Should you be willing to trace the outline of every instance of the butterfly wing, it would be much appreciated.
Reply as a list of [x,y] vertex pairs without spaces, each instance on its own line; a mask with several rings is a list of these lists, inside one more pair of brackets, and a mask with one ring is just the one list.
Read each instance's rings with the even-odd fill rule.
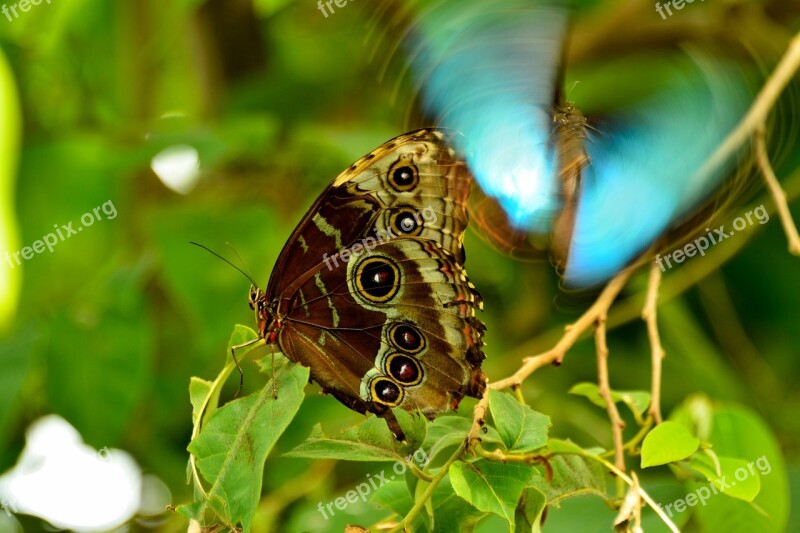
[[741,76],[733,69],[717,64],[702,69],[675,68],[676,76],[663,92],[637,108],[616,117],[614,127],[604,128],[601,134],[590,135],[587,150],[591,163],[584,171],[576,217],[564,273],[565,282],[572,286],[591,286],[605,281],[637,256],[708,197],[730,171],[733,160],[706,171],[704,164],[744,113],[749,100]]
[[467,204],[472,178],[449,147],[447,134],[439,130],[420,130],[396,138],[368,154],[336,178],[301,221],[279,257],[266,296],[280,324],[277,341],[286,356],[311,368],[311,378],[349,407],[360,412],[370,411],[386,417],[396,435],[403,435],[391,413],[391,407],[400,407],[432,416],[455,406],[464,395],[481,396],[485,380],[481,371],[483,324],[473,315],[481,300],[463,272],[463,233],[468,221]]
[[410,42],[411,67],[422,87],[422,101],[426,111],[444,127],[456,130],[464,135],[456,145],[482,189],[489,197],[496,198],[507,214],[513,227],[547,233],[560,204],[560,192],[551,137],[552,123],[551,110],[556,94],[555,85],[568,14],[562,2],[539,0],[482,0],[478,2],[447,1],[422,4]]
[[420,10],[413,34],[411,67],[422,87],[424,108],[442,124],[465,134],[457,146],[488,199],[475,206],[476,217],[488,241],[519,257],[536,257],[542,248],[541,236],[550,234],[549,248],[568,286],[582,287],[600,284],[628,264],[669,229],[677,226],[719,186],[731,165],[718,165],[710,172],[702,166],[743,113],[749,100],[739,73],[717,61],[675,65],[673,82],[647,103],[618,115],[610,128],[601,127],[595,136],[578,114],[554,108],[557,77],[568,12],[564,2],[545,0],[488,0],[467,4],[453,0],[444,0]]
[[296,290],[285,312],[285,324],[279,341],[294,359],[312,368],[312,378],[327,391],[358,412],[371,412],[391,418],[391,409],[396,407],[420,412],[429,417],[456,407],[465,394],[479,398],[483,392],[485,379],[481,370],[484,325],[475,317],[475,310],[482,308],[481,298],[468,279],[464,269],[453,255],[436,242],[417,238],[399,238],[379,245],[353,258],[345,265],[329,270],[325,266]]
[[[463,162],[456,159],[449,145],[451,134],[443,130],[423,129],[398,136],[360,159],[336,178],[330,187],[320,195],[296,228],[278,258],[267,291],[268,299],[282,294],[303,275],[312,275],[315,268],[328,258],[339,260],[335,256],[355,243],[389,239],[394,235],[417,236],[439,242],[444,248],[457,256],[462,256],[463,233],[468,221],[466,205],[471,179]],[[404,223],[412,223],[416,226],[410,233]]]

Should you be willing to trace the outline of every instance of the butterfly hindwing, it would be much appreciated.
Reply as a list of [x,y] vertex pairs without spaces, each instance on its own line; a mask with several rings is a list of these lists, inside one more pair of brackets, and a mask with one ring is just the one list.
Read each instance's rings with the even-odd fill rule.
[[470,283],[462,266],[436,242],[413,238],[401,238],[380,245],[353,258],[338,269],[317,276],[298,289],[295,305],[288,311],[281,344],[289,344],[296,360],[317,369],[313,376],[325,390],[346,399],[351,408],[383,414],[395,407],[421,412],[430,417],[455,407],[464,395],[480,396],[485,382],[481,371],[483,326],[475,316],[475,309],[482,307],[480,296]]

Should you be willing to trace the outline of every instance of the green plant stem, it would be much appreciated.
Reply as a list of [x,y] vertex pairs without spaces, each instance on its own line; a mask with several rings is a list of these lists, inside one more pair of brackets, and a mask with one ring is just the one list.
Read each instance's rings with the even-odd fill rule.
[[404,518],[401,523],[394,528],[390,530],[390,533],[395,533],[401,530],[411,532],[410,528],[420,511],[431,497],[434,491],[443,478],[448,474],[449,468],[453,463],[462,457],[466,450],[467,442],[465,441],[455,452],[434,476],[420,498],[416,501],[414,506]]
[[634,450],[644,438],[650,430],[654,424],[654,420],[652,417],[648,417],[636,435],[629,441],[624,445],[624,449],[632,454],[633,454]]
[[536,463],[544,460],[544,456],[538,453],[518,454],[507,454],[499,450],[488,451],[479,446],[476,449],[477,454],[481,457],[491,461],[502,462]]
[[407,465],[409,469],[412,473],[414,475],[418,478],[424,481],[429,482],[433,481],[434,477],[422,470],[412,463],[408,461]]
[[526,405],[526,403],[520,385],[514,385],[516,386],[512,386],[512,390],[516,398],[520,404],[525,405]]

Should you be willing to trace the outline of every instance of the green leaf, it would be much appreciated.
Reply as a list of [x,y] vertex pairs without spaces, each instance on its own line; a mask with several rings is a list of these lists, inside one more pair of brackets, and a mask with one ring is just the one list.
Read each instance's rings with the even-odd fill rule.
[[550,418],[531,409],[527,406],[520,403],[509,394],[489,389],[489,404],[495,426],[507,450],[514,452],[528,452],[542,447],[547,444],[548,429],[551,425]]
[[[0,51],[0,116],[2,120],[0,124],[0,250],[13,252],[20,249],[20,237],[14,205],[16,196],[15,189],[21,130],[21,112],[13,72],[1,48]],[[21,285],[22,268],[6,268],[5,263],[0,270],[0,332],[4,332],[16,313]]]
[[[611,393],[612,400],[616,403],[623,402],[640,421],[642,414],[649,408],[651,398],[650,393],[645,391],[622,391],[612,390]],[[583,382],[575,385],[569,390],[569,393],[585,397],[595,404],[603,408],[607,408],[604,398],[600,395],[598,385],[590,382]]]
[[665,464],[686,459],[698,449],[700,442],[684,425],[675,422],[665,421],[657,426],[647,434],[643,442],[641,452],[641,464],[642,468]]
[[376,491],[371,494],[370,501],[380,507],[389,509],[401,517],[407,514],[414,505],[414,501],[404,480],[400,479],[381,484]]
[[[220,395],[225,382],[234,371],[235,365],[231,353],[232,348],[246,344],[258,338],[256,332],[248,327],[237,324],[229,339],[226,355],[226,366],[213,383],[195,377],[191,377],[189,390],[190,394],[190,401],[193,407],[192,421],[197,430],[198,424],[203,427],[218,408]],[[241,361],[243,357],[259,347],[255,343],[245,349],[238,349],[237,360]],[[203,418],[202,422],[197,419],[201,414]],[[272,378],[271,372],[267,374]]]
[[576,454],[580,455],[586,452],[581,447],[569,440],[557,439],[553,438],[548,441],[547,445],[548,451],[552,454]]
[[435,489],[431,498],[434,517],[433,533],[449,533],[457,531],[461,533],[468,533],[473,532],[479,520],[487,514],[478,510],[456,494],[452,486],[449,476],[446,476]]
[[[387,483],[382,483],[370,498],[370,501],[380,507],[389,509],[395,513],[401,518],[408,514],[414,504],[414,500],[404,479],[393,479]],[[423,532],[430,531],[430,518],[423,513],[419,513],[416,518],[413,525],[413,531],[418,531]]]
[[[195,456],[197,465],[204,478],[211,486],[206,492],[207,496],[201,508],[203,515],[210,509],[228,528],[241,524],[244,530],[248,531],[261,495],[262,475],[267,456],[294,417],[304,398],[303,390],[308,380],[309,369],[293,364],[281,356],[276,356],[276,383],[270,381],[261,391],[228,403],[219,409],[210,419],[199,435],[191,443],[188,449]],[[277,386],[278,397],[274,399],[274,386]]]
[[603,497],[607,495],[607,483],[608,475],[604,468],[596,461],[577,455],[558,455],[551,458],[549,462],[553,478],[549,482],[545,479],[543,468],[537,467],[540,474],[532,478],[529,486],[537,489],[546,496],[548,504],[576,496],[595,494]]
[[196,377],[191,377],[189,388],[190,402],[192,406],[192,416],[193,424],[197,424],[198,419],[206,405],[212,390],[212,382]]
[[728,496],[748,502],[752,502],[759,493],[761,486],[758,470],[748,471],[748,462],[743,459],[724,457],[719,457],[720,473],[718,475],[709,457],[697,456],[692,460],[691,467],[702,475],[720,491]]
[[[236,324],[232,333],[229,339],[226,357],[226,362],[233,362],[231,351],[232,348],[247,344],[258,338],[257,333],[252,329],[246,326],[240,324]],[[246,348],[246,350],[240,349],[236,351],[236,359],[241,362],[244,356],[259,346],[254,344]]]
[[518,503],[515,514],[516,520],[515,529],[515,533],[541,533],[541,527],[542,517],[546,506],[547,500],[544,494],[540,491],[534,488],[526,488],[523,493]]
[[419,449],[425,437],[426,429],[426,422],[422,417],[398,410],[395,414],[406,436],[407,442],[399,442],[388,428],[386,422],[378,417],[371,417],[359,424],[332,436],[326,435],[317,423],[306,441],[284,455],[286,457],[320,459],[335,459],[351,461],[402,461]]
[[706,442],[710,440],[713,423],[714,407],[710,399],[704,395],[699,394],[695,394],[688,397],[683,403],[670,413],[669,420],[675,422],[683,424],[690,432],[698,437],[701,441]]
[[[440,416],[431,423],[428,424],[426,438],[423,446],[428,452],[428,456],[431,461],[443,451],[451,447],[462,444],[470,431],[472,423],[472,419],[459,416]],[[485,433],[481,433],[481,439],[484,444],[491,443],[501,443],[500,437],[496,430],[488,425],[484,425]]]
[[[752,468],[760,479],[760,490],[751,504],[736,499],[717,496],[710,498],[705,505],[695,507],[695,516],[701,528],[706,531],[757,531],[761,533],[776,533],[786,531],[789,514],[789,488],[787,472],[778,442],[766,423],[750,409],[735,405],[726,405],[715,409],[710,441],[716,453],[723,457],[733,457],[743,460],[747,463],[748,480]],[[727,481],[735,480],[737,489],[740,483],[734,474],[733,478],[728,477]]]
[[205,506],[205,502],[198,500],[190,503],[177,506],[176,510],[179,514],[188,519],[191,520],[201,521],[203,517],[203,513]]
[[457,462],[451,466],[449,472],[451,483],[456,494],[463,498],[479,510],[496,514],[507,521],[513,530],[515,522],[515,515],[517,504],[526,485],[535,471],[530,465],[515,463],[499,463],[480,460],[473,463]]

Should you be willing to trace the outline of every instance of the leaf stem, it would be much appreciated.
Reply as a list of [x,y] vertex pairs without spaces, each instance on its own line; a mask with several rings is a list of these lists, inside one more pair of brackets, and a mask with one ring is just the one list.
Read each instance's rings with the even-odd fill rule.
[[424,481],[429,482],[433,482],[433,476],[424,471],[420,469],[410,461],[406,463],[411,473],[418,478]]
[[[645,437],[652,427],[654,421],[652,417],[648,417],[644,422],[635,436],[630,440],[624,444],[623,449],[633,454],[636,447]],[[614,456],[614,450],[611,450],[600,455],[605,458]]]
[[429,499],[438,485],[447,474],[451,465],[463,456],[469,442],[465,440],[464,444],[460,446],[441,468],[432,478],[428,486],[409,512],[404,518],[401,523],[391,530],[390,533],[395,533],[401,531],[412,532],[411,527],[416,517]]

